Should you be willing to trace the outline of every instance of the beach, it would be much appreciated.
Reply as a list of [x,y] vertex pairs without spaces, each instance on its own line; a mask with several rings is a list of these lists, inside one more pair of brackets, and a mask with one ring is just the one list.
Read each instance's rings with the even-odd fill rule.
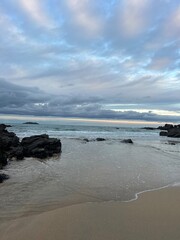
[[[145,240],[154,239],[173,240],[180,239],[179,221],[180,217],[179,203],[180,199],[180,190],[179,186],[180,180],[179,144],[178,140],[159,137],[158,131],[149,131],[145,129],[128,127],[124,128],[114,127],[40,125],[28,126],[17,124],[11,128],[20,138],[37,134],[47,133],[51,137],[56,137],[62,141],[62,154],[43,160],[30,157],[20,161],[12,161],[2,171],[11,177],[0,185],[0,240],[40,240],[58,239],[65,240],[97,240],[105,239],[120,240]],[[125,143],[121,141],[128,138],[132,139],[133,143]],[[96,141],[97,137],[104,138],[104,141]]]
[[180,230],[179,226],[180,212],[179,204],[180,200],[180,187],[172,187],[154,191],[147,192],[139,195],[138,199],[130,202],[113,202],[89,203],[77,204],[70,206],[64,207],[32,216],[28,216],[5,222],[0,225],[0,232],[1,240],[40,240],[38,239],[49,240],[51,239],[56,240],[107,240],[111,239],[114,240],[159,240],[180,240]]

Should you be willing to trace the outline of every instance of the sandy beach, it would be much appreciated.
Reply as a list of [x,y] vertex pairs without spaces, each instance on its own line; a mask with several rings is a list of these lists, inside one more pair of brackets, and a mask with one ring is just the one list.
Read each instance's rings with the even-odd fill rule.
[[180,218],[180,187],[172,187],[164,189],[140,194],[137,200],[130,202],[115,202],[93,203],[86,203],[74,205],[42,213],[38,215],[24,217],[8,221],[0,225],[0,232],[1,240],[37,240],[41,239],[46,240],[91,240],[110,240],[108,239],[117,240],[162,240],[180,240],[180,234],[179,222]]

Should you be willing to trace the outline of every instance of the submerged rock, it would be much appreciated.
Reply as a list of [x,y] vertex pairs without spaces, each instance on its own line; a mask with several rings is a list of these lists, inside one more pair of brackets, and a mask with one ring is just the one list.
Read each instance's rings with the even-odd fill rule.
[[124,143],[128,143],[133,144],[133,143],[132,139],[124,139],[120,142]]
[[164,144],[175,145],[177,144],[177,142],[167,141],[169,142],[166,143]]
[[96,141],[105,141],[107,139],[98,137],[97,139],[96,137]]

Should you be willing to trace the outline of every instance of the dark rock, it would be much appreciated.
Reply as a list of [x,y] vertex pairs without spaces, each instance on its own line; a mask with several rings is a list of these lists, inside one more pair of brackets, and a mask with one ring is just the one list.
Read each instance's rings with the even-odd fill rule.
[[12,125],[7,125],[6,123],[6,127],[12,127]]
[[47,134],[43,134],[41,135],[35,135],[30,137],[26,137],[22,139],[21,144],[23,147],[29,146],[29,145],[34,143],[35,142],[39,140],[41,141],[45,141],[49,139],[49,136]]
[[[1,169],[5,166],[6,166],[8,162],[7,159],[7,155],[5,149],[3,145],[3,139],[2,141],[3,133],[6,132],[5,127],[6,129],[6,125],[2,124],[0,124],[0,169]],[[0,180],[1,183],[3,180],[3,175],[1,175]]]
[[180,138],[180,125],[165,124],[166,125],[158,127],[158,129],[165,130],[167,131],[164,131],[160,132],[160,136],[165,136],[175,138]]
[[45,148],[47,150],[50,152],[56,153],[60,153],[61,151],[61,143],[59,139],[55,138],[49,138],[48,141],[48,143]]
[[4,131],[7,127],[13,127],[11,125],[1,124],[0,125],[0,133]]
[[12,147],[17,147],[19,144],[19,139],[15,134],[11,133],[7,134],[5,134],[1,136],[0,137],[1,138],[0,142],[1,142],[0,144],[2,144],[5,151],[11,150],[9,149]]
[[22,146],[20,145],[16,147],[12,147],[8,153],[8,158],[10,159],[15,158],[17,160],[23,160],[24,156],[24,150]]
[[8,161],[7,162],[7,157],[5,153],[2,149],[1,147],[0,152],[0,169],[1,169],[5,166],[7,165]]
[[163,125],[165,126],[159,126],[158,129],[165,130],[167,131],[164,131],[160,132],[160,136],[165,136],[175,138],[180,138],[180,124],[176,125],[168,124]]
[[36,149],[32,149],[31,154],[32,157],[43,159],[47,158],[48,156],[52,156],[52,151],[49,155],[48,152],[44,149],[46,148],[34,148]]
[[166,144],[172,145],[176,145],[176,143],[174,142],[170,142],[170,141]]
[[175,127],[171,124],[165,124],[164,126],[160,126],[156,129],[164,130],[168,130],[167,131],[172,128],[173,128]]
[[0,124],[0,148],[3,147],[3,150],[6,151],[10,150],[11,147],[17,147],[19,144],[19,138],[15,135],[16,134],[12,132],[8,132],[6,129],[6,125],[4,124]]
[[5,180],[9,179],[9,176],[3,173],[1,173],[0,176],[0,183],[1,183]]
[[[22,142],[20,142],[18,137],[12,132],[8,132],[6,129],[7,125],[3,124],[0,124],[0,169],[1,169],[8,163],[7,159],[11,159],[15,158],[17,160],[21,160],[25,157],[34,157],[42,159],[53,156],[53,154],[60,153],[61,151],[61,144],[60,140],[55,138],[51,138],[46,134],[40,135],[36,135],[31,137],[23,138]],[[4,174],[0,174],[0,183],[4,180],[8,178],[8,176]]]
[[89,142],[89,139],[85,138],[82,140],[85,142]]
[[180,138],[180,128],[171,128],[173,129],[169,129],[167,135],[168,137],[179,138]]
[[157,130],[157,128],[151,127],[144,127],[140,129],[151,130]]
[[132,139],[125,139],[120,142],[124,143],[128,143],[133,144],[133,143]]
[[38,125],[40,123],[34,122],[24,122],[26,123],[22,123],[25,124]]
[[15,158],[17,160],[21,160],[25,157],[29,157],[44,158],[53,156],[53,154],[56,154],[61,152],[61,143],[59,139],[53,138],[49,138],[48,134],[37,135],[29,137],[23,138],[21,142],[20,142],[18,137],[12,132],[8,132],[6,129],[6,125],[4,124],[0,124],[0,148],[1,152],[0,159],[0,165],[1,167],[6,164],[7,164],[7,158],[11,159]]
[[168,132],[166,131],[162,131],[158,134],[161,136],[168,136]]
[[105,141],[106,139],[98,137],[97,139],[96,137],[96,141]]
[[49,138],[49,136],[45,134],[41,135],[39,135],[28,137],[22,139],[21,144],[23,146],[24,152],[24,156],[27,157],[32,157],[41,158],[41,159],[49,157],[56,153],[60,153],[61,151],[61,143],[59,139],[53,138]]

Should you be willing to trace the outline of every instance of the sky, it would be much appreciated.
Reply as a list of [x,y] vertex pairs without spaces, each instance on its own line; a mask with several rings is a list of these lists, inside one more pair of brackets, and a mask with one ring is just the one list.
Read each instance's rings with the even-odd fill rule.
[[77,118],[119,119],[151,121],[165,121],[180,122],[180,0],[175,0],[0,0],[0,115],[14,114],[18,115],[49,116]]

